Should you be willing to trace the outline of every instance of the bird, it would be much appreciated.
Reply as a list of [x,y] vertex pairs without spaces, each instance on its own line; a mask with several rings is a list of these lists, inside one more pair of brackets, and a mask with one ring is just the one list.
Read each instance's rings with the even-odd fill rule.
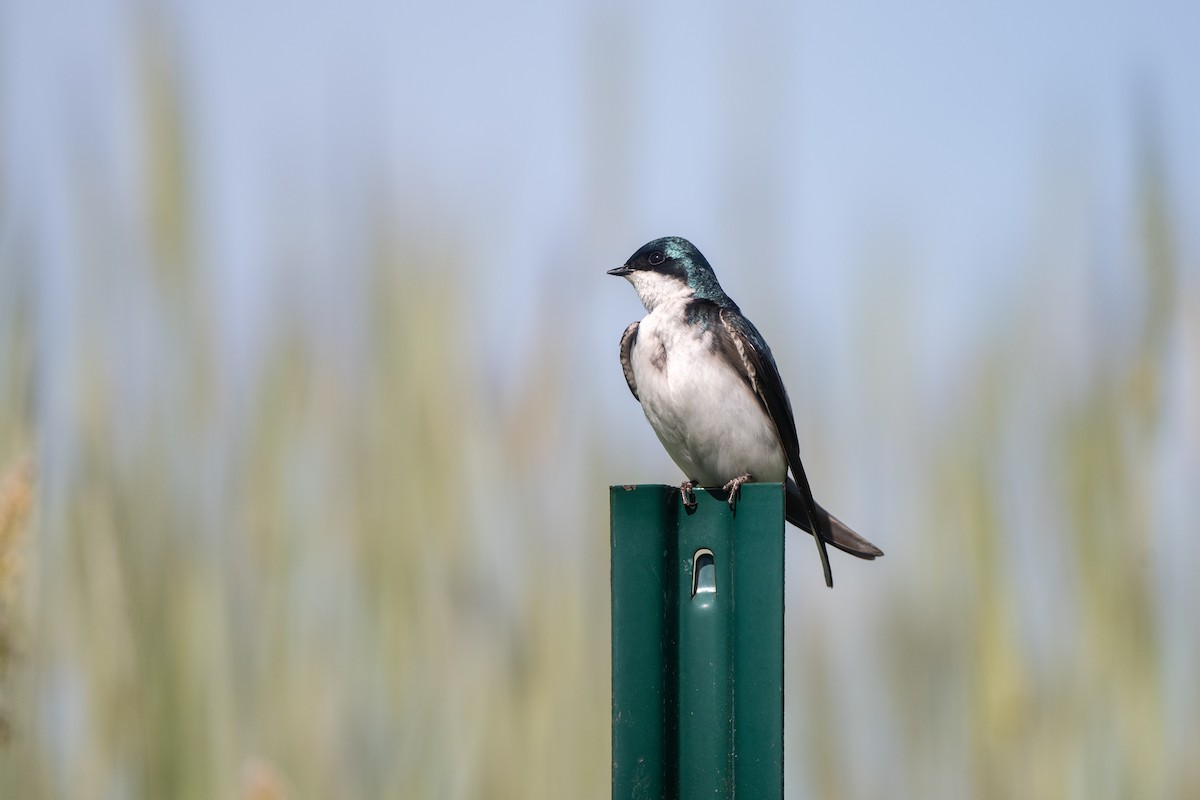
[[622,265],[606,273],[629,280],[645,308],[647,316],[627,326],[620,340],[620,363],[629,388],[664,448],[687,477],[680,485],[681,500],[689,508],[695,508],[695,487],[723,488],[734,510],[740,489],[747,482],[784,482],[786,520],[814,536],[827,587],[834,586],[826,543],[860,558],[873,561],[884,553],[816,503],[800,457],[798,436],[790,401],[768,343],[721,286],[711,265],[689,240],[671,235],[644,244]]

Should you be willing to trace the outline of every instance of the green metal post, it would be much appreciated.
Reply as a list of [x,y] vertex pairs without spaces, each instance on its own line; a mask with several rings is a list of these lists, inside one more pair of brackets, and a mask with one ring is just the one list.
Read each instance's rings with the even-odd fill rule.
[[689,513],[681,504],[678,487],[649,485],[611,487],[613,760],[612,798],[728,798],[781,799],[783,794],[783,640],[784,494],[780,484],[745,484],[734,514],[722,494],[696,490],[697,510]]

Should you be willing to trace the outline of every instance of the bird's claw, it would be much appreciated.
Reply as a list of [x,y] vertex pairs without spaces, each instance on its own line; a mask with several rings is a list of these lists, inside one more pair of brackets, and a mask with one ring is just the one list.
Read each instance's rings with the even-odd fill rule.
[[695,481],[688,480],[681,483],[680,488],[681,501],[686,511],[690,513],[697,509],[698,503],[695,497],[693,489],[697,485]]
[[728,492],[728,503],[732,512],[735,512],[738,498],[740,493],[740,489],[742,485],[753,480],[752,475],[748,473],[734,478],[723,486],[724,491]]

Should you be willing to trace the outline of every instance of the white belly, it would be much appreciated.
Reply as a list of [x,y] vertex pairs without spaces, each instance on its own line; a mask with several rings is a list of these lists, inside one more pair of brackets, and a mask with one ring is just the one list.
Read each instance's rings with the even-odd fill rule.
[[668,453],[689,478],[705,486],[718,486],[747,473],[757,481],[782,482],[787,474],[787,462],[773,424],[741,375],[710,347],[712,335],[679,324],[680,308],[661,306],[641,321],[630,358],[640,400],[646,416]]

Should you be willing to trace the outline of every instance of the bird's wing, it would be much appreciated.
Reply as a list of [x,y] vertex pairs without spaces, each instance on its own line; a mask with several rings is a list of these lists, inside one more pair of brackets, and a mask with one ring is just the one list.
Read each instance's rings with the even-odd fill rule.
[[625,329],[620,341],[620,360],[623,372],[629,388],[634,397],[640,401],[631,362],[631,350],[637,338],[639,322],[634,321]]
[[[730,363],[741,372],[775,426],[803,501],[811,529],[817,532],[819,512],[800,459],[797,431],[789,399],[775,363],[767,345],[752,323],[741,314],[722,307],[717,314],[721,325],[714,328],[719,346]],[[827,586],[832,587],[832,576],[825,542],[821,536],[814,535],[817,545]]]

